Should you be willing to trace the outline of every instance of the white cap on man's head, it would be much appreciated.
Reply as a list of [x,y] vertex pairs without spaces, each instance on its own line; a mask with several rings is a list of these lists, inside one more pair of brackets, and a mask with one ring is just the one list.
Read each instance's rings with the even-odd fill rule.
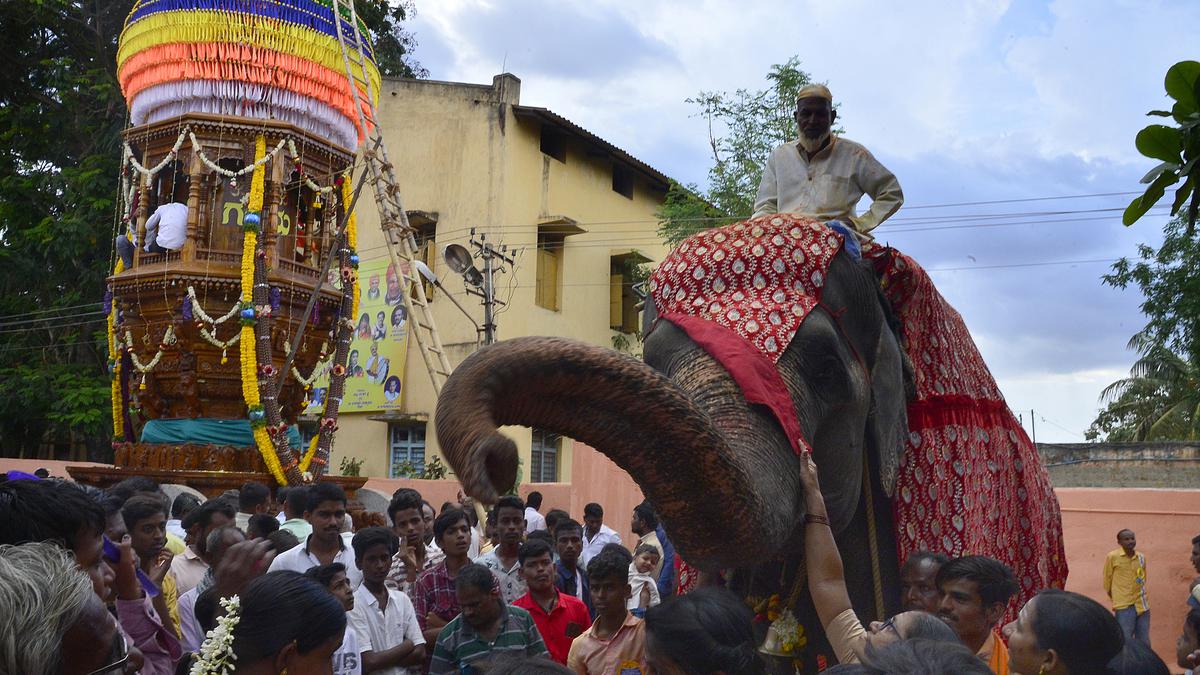
[[797,102],[807,98],[822,98],[832,103],[832,95],[828,87],[822,84],[809,84],[800,89],[797,95]]

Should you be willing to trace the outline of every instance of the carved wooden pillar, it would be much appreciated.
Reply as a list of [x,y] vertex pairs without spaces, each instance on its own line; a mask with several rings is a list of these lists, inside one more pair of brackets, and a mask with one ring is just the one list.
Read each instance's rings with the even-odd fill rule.
[[211,214],[213,173],[203,168],[198,178],[200,187],[199,200],[197,211],[197,247],[206,250],[211,248],[210,234],[211,228]]
[[187,236],[181,254],[181,260],[187,262],[194,261],[196,257],[196,249],[198,244],[200,211],[201,207],[201,188],[200,181],[203,171],[203,164],[193,149],[189,171],[189,186],[187,202],[188,209],[187,230]]
[[[134,267],[140,263],[140,256],[146,244],[146,223],[149,218],[150,193],[153,188],[153,177],[138,173],[141,186],[139,197],[137,220],[137,235],[134,253]],[[150,156],[148,148],[142,155],[141,163],[144,167],[150,164]]]
[[284,154],[280,152],[270,163],[271,168],[270,179],[266,186],[265,196],[268,216],[263,226],[262,245],[267,257],[267,264],[269,269],[277,269],[279,258],[277,243],[278,227],[280,220],[280,203],[283,197],[283,185],[285,178]]

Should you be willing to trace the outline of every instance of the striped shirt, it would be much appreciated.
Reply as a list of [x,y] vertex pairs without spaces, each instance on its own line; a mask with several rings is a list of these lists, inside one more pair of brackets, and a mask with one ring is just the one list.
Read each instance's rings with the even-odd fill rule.
[[430,670],[431,675],[461,673],[479,673],[493,653],[517,652],[530,656],[548,656],[548,651],[530,614],[524,609],[501,603],[501,624],[495,638],[489,642],[483,639],[474,628],[464,621],[461,615],[455,618],[442,629],[434,649]]

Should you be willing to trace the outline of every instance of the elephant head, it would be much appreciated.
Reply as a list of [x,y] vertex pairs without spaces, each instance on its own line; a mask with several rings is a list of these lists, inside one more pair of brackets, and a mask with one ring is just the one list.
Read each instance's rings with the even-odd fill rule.
[[[645,308],[645,364],[615,351],[555,337],[517,338],[484,348],[466,359],[446,382],[437,407],[437,428],[440,445],[468,493],[486,502],[515,483],[517,450],[513,442],[496,430],[511,423],[549,429],[588,443],[627,470],[656,508],[677,549],[688,562],[703,569],[752,568],[767,561],[802,558],[803,497],[798,478],[799,458],[777,414],[750,401],[728,368],[675,323],[661,315],[652,297]],[[818,305],[808,314],[774,364],[792,404],[798,425],[819,466],[832,526],[844,551],[867,543],[859,539],[874,532],[882,555],[895,557],[888,500],[907,433],[904,357],[872,269],[840,250],[840,239],[824,274]],[[860,561],[847,559],[847,576],[852,577]],[[875,523],[866,523],[866,513],[873,510]],[[864,485],[874,500],[864,499]]]

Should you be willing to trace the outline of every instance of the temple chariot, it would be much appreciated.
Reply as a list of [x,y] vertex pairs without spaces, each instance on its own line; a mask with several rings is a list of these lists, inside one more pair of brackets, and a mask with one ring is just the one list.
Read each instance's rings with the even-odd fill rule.
[[[71,467],[75,478],[104,485],[137,473],[215,494],[251,479],[291,486],[321,479],[328,469],[358,301],[356,222],[352,209],[366,182],[371,185],[390,253],[407,289],[404,302],[422,330],[414,331],[437,386],[448,371],[421,283],[411,284],[409,260],[415,247],[374,114],[381,82],[366,29],[348,0],[139,0],[126,20],[118,47],[118,75],[129,113],[121,175],[118,251],[106,294],[116,468]],[[296,423],[305,410],[316,418],[315,433],[304,439]],[[309,400],[316,379],[327,384],[322,402]],[[353,490],[364,479],[337,479]]]

